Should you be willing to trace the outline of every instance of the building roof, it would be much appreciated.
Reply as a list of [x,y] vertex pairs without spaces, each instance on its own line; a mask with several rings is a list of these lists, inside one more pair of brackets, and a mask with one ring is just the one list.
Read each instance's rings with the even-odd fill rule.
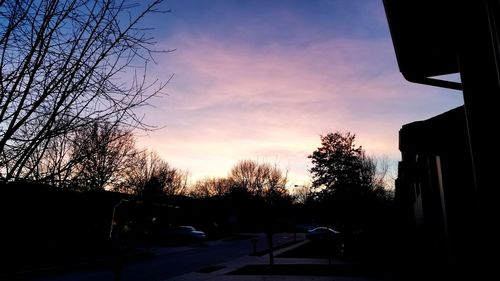
[[459,146],[468,146],[468,138],[464,107],[460,106],[426,120],[418,121],[403,125],[399,133],[399,149],[403,152],[425,153],[453,151]]
[[460,31],[463,24],[460,15],[463,8],[455,1],[405,0],[384,0],[384,4],[393,42],[400,71],[408,81],[456,89],[461,89],[460,83],[438,80],[431,77],[455,73],[459,72],[457,56]]

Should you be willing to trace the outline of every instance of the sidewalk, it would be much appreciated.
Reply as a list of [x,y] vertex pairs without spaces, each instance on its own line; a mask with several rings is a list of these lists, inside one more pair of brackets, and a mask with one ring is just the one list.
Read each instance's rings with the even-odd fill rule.
[[[201,269],[197,271],[163,280],[164,281],[182,281],[221,280],[239,280],[243,281],[262,280],[292,280],[296,281],[307,280],[338,280],[351,281],[386,280],[379,277],[357,276],[350,275],[346,276],[321,276],[273,275],[246,275],[230,274],[233,272],[252,265],[263,266],[269,263],[269,254],[261,256],[246,256],[221,264],[215,265],[209,268]],[[277,258],[277,256],[282,253],[303,245],[309,241],[303,241],[288,247],[274,251],[274,263],[277,267],[281,266],[300,265],[315,265],[326,266],[330,264],[333,266],[340,266],[349,265],[349,263],[334,259],[317,259],[295,258]]]

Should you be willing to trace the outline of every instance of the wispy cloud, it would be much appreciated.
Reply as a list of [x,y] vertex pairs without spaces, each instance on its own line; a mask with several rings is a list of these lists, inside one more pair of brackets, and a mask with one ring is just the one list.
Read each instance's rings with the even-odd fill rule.
[[168,89],[170,96],[157,105],[157,109],[149,114],[150,122],[167,126],[140,142],[154,148],[174,165],[190,170],[195,177],[211,175],[224,176],[236,161],[245,158],[257,158],[280,163],[282,167],[290,169],[291,177],[303,179],[307,177],[308,156],[319,144],[319,135],[338,130],[357,132],[360,144],[373,155],[385,155],[392,159],[399,159],[397,132],[402,124],[431,116],[461,103],[458,95],[427,87],[409,84],[398,73],[391,43],[388,39],[370,40],[338,38],[290,46],[281,43],[267,44],[261,47],[238,40],[218,40],[208,37],[180,34],[167,44],[176,46],[177,51],[160,63],[153,71],[162,75],[165,64],[176,71],[175,77]]

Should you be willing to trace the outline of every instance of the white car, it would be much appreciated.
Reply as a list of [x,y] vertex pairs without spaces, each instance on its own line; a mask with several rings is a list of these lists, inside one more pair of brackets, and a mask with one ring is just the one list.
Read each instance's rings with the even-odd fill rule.
[[328,227],[316,227],[316,228],[309,230],[306,234],[306,238],[310,240],[325,240],[336,239],[340,234],[340,232]]
[[197,241],[206,239],[206,236],[204,232],[196,229],[192,226],[185,225],[169,228],[161,232],[163,233],[160,235],[164,238],[171,239],[177,241]]

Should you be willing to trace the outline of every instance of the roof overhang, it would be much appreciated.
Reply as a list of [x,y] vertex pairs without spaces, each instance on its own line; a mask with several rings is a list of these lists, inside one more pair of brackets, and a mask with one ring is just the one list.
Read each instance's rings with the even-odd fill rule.
[[407,81],[418,83],[460,90],[462,89],[461,83],[451,81],[441,80],[434,77],[460,72],[457,58],[459,33],[461,22],[460,18],[461,12],[461,7],[456,1],[430,0],[384,0],[384,5],[400,71]]

